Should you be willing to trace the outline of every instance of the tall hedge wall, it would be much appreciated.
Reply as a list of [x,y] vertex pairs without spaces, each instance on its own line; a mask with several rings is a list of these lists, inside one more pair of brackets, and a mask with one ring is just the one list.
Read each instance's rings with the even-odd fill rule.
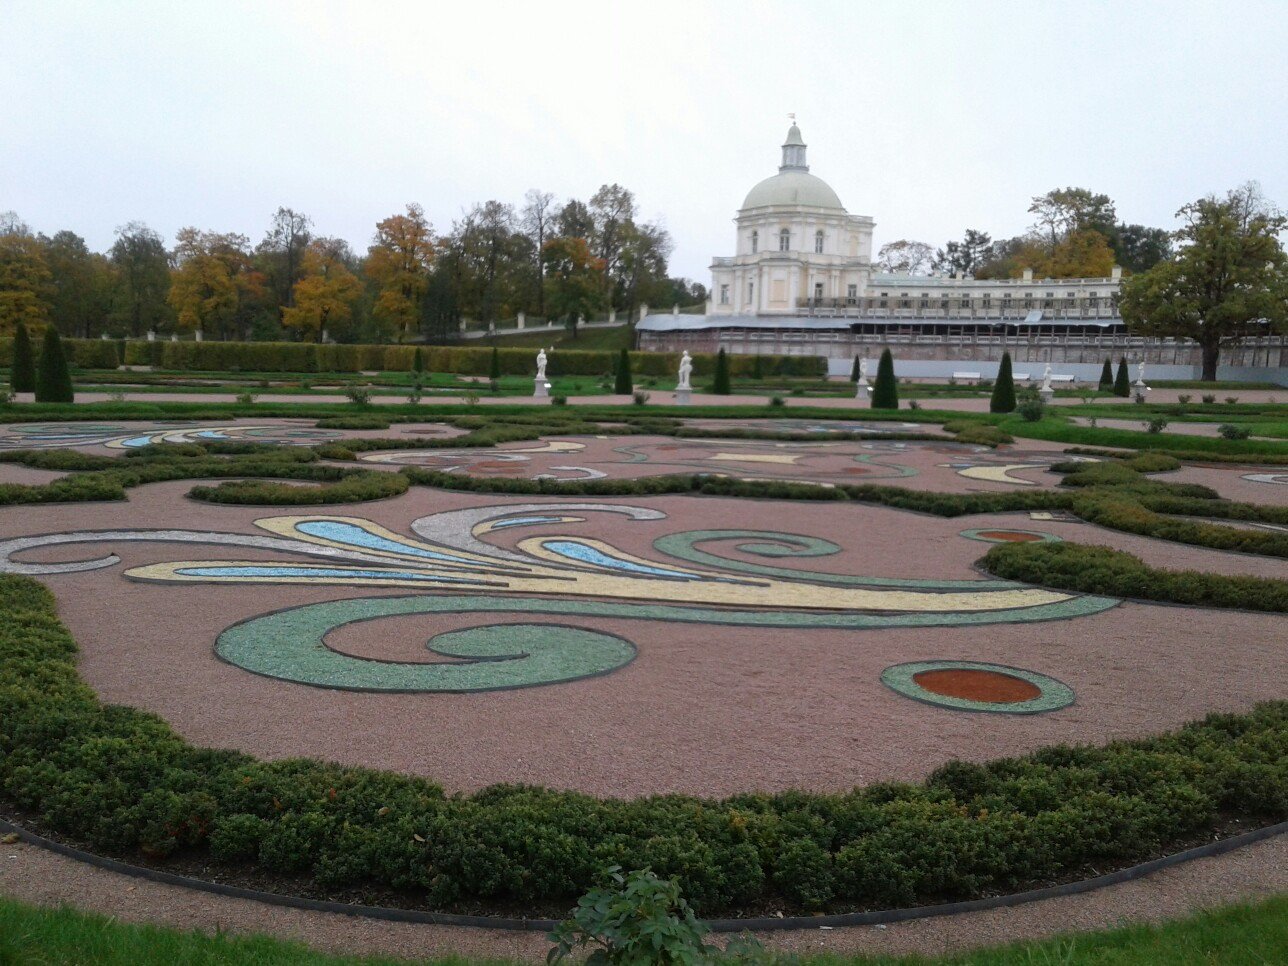
[[[118,342],[109,340],[63,338],[62,343],[63,349],[71,365],[81,368],[100,369],[114,369],[120,364]],[[12,364],[12,337],[0,338],[0,365],[7,367]],[[32,341],[38,357],[41,340],[37,335]]]
[[[68,339],[63,341],[75,365],[84,368],[114,368],[120,364],[195,371],[302,372],[412,371],[416,346],[409,346],[250,342],[202,342],[78,340]],[[426,370],[488,377],[493,349],[487,346],[422,346]],[[730,356],[733,376],[751,376],[758,357],[760,375],[769,376],[825,377],[827,363],[819,356]],[[617,360],[616,352],[558,349],[549,354],[548,373],[552,375],[612,376]],[[677,374],[680,356],[676,353],[631,352],[631,370],[644,377],[668,377]],[[535,373],[535,349],[502,348],[497,351],[501,375],[527,375]],[[714,355],[700,354],[693,357],[695,376],[708,376],[714,371]],[[0,339],[0,364],[8,365],[12,339]]]

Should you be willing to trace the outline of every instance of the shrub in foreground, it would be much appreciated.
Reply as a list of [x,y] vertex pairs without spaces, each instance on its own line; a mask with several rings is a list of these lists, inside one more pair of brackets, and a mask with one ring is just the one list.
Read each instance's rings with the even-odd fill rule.
[[18,322],[13,339],[10,378],[10,388],[15,392],[36,392],[36,370],[33,350],[28,330],[22,322]]
[[35,402],[64,403],[74,402],[74,391],[69,369],[61,340],[55,327],[51,325],[46,327],[36,376],[35,395]]
[[996,413],[1008,413],[1014,411],[1016,407],[1016,397],[1013,377],[1012,362],[1009,352],[1004,352],[1000,363],[998,377],[993,389],[990,401],[990,411]]
[[673,881],[701,915],[750,908],[818,909],[897,906],[976,897],[1135,862],[1209,836],[1223,823],[1266,824],[1288,817],[1288,702],[1264,703],[1245,715],[1215,715],[1161,736],[1094,747],[1060,747],[987,763],[949,762],[921,785],[886,784],[837,793],[743,793],[720,801],[670,794],[624,801],[533,787],[499,786],[451,797],[426,779],[301,759],[263,762],[236,752],[193,747],[154,714],[104,704],[75,674],[75,644],[57,618],[52,595],[30,578],[4,574],[0,586],[0,794],[53,830],[99,850],[161,858],[177,851],[312,878],[321,889],[350,891],[372,885],[406,891],[433,908],[521,905],[542,912],[563,906],[597,884],[605,866],[646,869]]
[[898,410],[898,393],[892,355],[889,349],[885,349],[879,360],[877,373],[871,398],[871,409]]
[[1281,579],[1223,575],[1196,571],[1175,571],[1151,567],[1133,555],[1106,547],[1063,542],[1002,545],[993,547],[982,560],[983,567],[998,577],[1076,592],[1152,600],[1177,604],[1288,613],[1288,582]]

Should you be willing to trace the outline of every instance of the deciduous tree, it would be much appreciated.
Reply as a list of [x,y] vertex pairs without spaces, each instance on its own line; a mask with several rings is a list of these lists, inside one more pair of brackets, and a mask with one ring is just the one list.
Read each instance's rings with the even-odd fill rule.
[[882,246],[878,254],[878,266],[882,272],[904,275],[925,275],[930,271],[935,261],[935,251],[931,246],[923,242],[906,239],[901,239]]
[[178,327],[185,331],[201,331],[212,338],[225,339],[236,336],[234,325],[241,297],[239,278],[249,267],[248,241],[244,235],[203,232],[188,226],[176,233],[175,264],[168,300],[175,313]]
[[0,234],[0,334],[12,333],[19,322],[41,327],[50,321],[50,305],[53,292],[51,277],[42,246],[36,237],[18,229],[26,226],[16,225],[13,230]]
[[274,214],[267,234],[256,250],[263,262],[265,273],[281,314],[294,304],[295,287],[304,274],[304,261],[311,237],[311,218],[288,207],[279,207]]
[[1116,210],[1113,202],[1107,195],[1094,193],[1086,189],[1069,187],[1062,189],[1055,189],[1033,199],[1028,211],[1037,217],[1031,230],[1046,240],[1049,248],[1054,249],[1065,236],[1075,232],[1094,230],[1107,237],[1113,233],[1116,223]]
[[1175,257],[1124,281],[1119,300],[1122,316],[1133,334],[1194,339],[1201,347],[1203,380],[1215,380],[1222,347],[1247,337],[1288,328],[1288,262],[1279,235],[1288,229],[1288,219],[1264,198],[1257,184],[1249,183],[1220,197],[1210,196],[1188,204],[1176,214],[1185,224],[1174,234],[1179,247]]
[[52,238],[41,238],[51,279],[51,316],[54,323],[66,334],[88,339],[102,328],[111,307],[113,280],[111,266],[104,256],[89,251],[83,238],[70,231],[58,231]]
[[551,193],[531,188],[525,195],[525,203],[520,216],[522,229],[532,244],[531,252],[535,277],[535,302],[538,316],[545,318],[544,289],[544,265],[541,255],[545,242],[554,235],[556,216],[554,205],[555,196]]
[[117,239],[110,251],[110,259],[117,272],[113,295],[113,318],[130,336],[138,337],[161,326],[170,316],[167,298],[170,282],[169,254],[160,235],[141,222],[130,222],[116,230]]
[[409,204],[404,215],[394,215],[379,222],[364,268],[367,275],[379,286],[373,311],[376,317],[395,331],[400,342],[404,341],[417,324],[420,316],[420,303],[428,287],[430,267],[434,258],[435,246],[431,228],[420,205]]
[[604,262],[592,254],[585,239],[577,237],[559,237],[547,242],[543,252],[547,285],[546,302],[552,317],[564,320],[576,338],[578,317],[593,315],[606,301],[604,285]]
[[329,325],[347,323],[352,319],[354,307],[363,294],[362,283],[349,268],[353,258],[346,242],[337,238],[316,238],[311,241],[304,253],[301,264],[302,276],[295,286],[293,305],[284,309],[282,319],[283,325],[297,332],[303,340],[319,341]]

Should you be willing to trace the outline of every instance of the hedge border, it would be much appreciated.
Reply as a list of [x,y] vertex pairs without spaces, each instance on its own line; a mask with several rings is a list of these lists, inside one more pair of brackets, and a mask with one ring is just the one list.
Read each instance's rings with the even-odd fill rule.
[[[1288,832],[1288,822],[1280,822],[1091,878],[1015,893],[925,906],[813,916],[722,918],[703,920],[714,932],[779,931],[889,924],[917,919],[948,917],[978,911],[1013,907],[1044,900],[1081,894],[1144,878],[1159,871],[1199,859],[1216,857]],[[267,892],[139,866],[89,852],[44,837],[0,817],[0,832],[17,835],[22,842],[106,871],[209,894],[255,901],[268,905],[393,922],[513,931],[548,931],[558,926],[559,920],[456,914],[381,906],[369,906]]]

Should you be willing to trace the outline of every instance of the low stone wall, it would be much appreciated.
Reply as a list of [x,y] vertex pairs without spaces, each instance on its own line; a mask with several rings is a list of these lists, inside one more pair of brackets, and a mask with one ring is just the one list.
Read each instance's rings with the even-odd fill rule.
[[[640,332],[641,350],[715,352],[722,347],[729,353],[821,356],[828,359],[831,375],[848,374],[855,355],[876,360],[887,347],[893,352],[897,375],[909,377],[950,376],[955,371],[968,368],[992,377],[1004,351],[1009,352],[1017,369],[1041,371],[1048,363],[1058,372],[1096,382],[1105,358],[1126,358],[1133,366],[1143,360],[1154,378],[1198,379],[1202,373],[1199,346],[1169,340],[1116,337],[1098,339],[1047,337],[1018,340],[899,336],[885,338],[833,332],[761,331],[750,334],[700,330],[677,332]],[[1222,350],[1218,379],[1288,383],[1288,339],[1280,337],[1254,340]]]

